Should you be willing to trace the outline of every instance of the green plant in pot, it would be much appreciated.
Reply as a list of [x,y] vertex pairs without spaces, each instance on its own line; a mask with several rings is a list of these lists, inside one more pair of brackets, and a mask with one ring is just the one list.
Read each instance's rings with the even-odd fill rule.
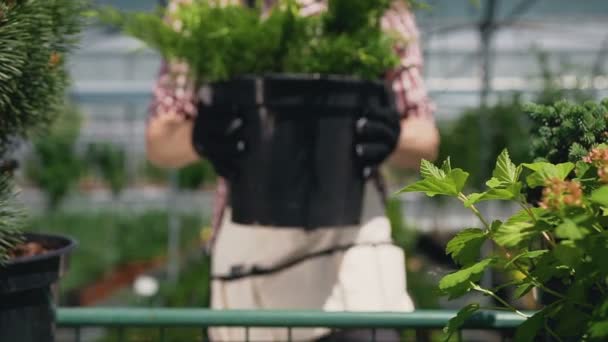
[[20,231],[24,218],[23,211],[15,204],[11,173],[15,163],[9,162],[12,150],[20,140],[32,134],[40,134],[62,106],[67,79],[65,68],[65,57],[74,44],[80,25],[79,14],[82,4],[76,0],[26,0],[16,1],[0,0],[0,167],[0,250],[0,341],[53,341],[53,313],[51,299],[51,285],[58,279],[63,257],[74,245],[73,241],[66,237],[24,233]]
[[[573,134],[548,156],[549,161],[562,150],[573,152],[565,155],[573,161],[556,162],[540,161],[515,165],[506,150],[501,153],[484,192],[466,193],[465,189],[469,173],[461,169],[453,168],[448,158],[440,168],[423,160],[421,167],[422,180],[403,188],[403,192],[422,192],[429,196],[447,196],[457,198],[480,219],[480,227],[463,229],[447,244],[446,252],[461,266],[459,270],[443,277],[438,286],[450,298],[462,297],[470,292],[478,292],[491,297],[500,305],[498,309],[512,311],[526,318],[525,322],[520,326],[515,337],[516,341],[534,341],[542,339],[558,341],[602,341],[608,339],[608,270],[604,261],[608,254],[608,225],[606,213],[608,208],[608,146],[600,143],[603,139],[592,140],[604,136],[593,129],[591,113],[607,113],[605,105],[589,103],[583,106],[568,105],[564,103],[551,107],[562,114],[549,110],[544,117],[561,117],[571,110],[589,115],[580,115],[582,122],[590,125],[580,131],[586,138]],[[498,295],[498,290],[511,287],[518,298],[534,290],[552,298],[542,301],[542,309],[534,313],[522,313]],[[511,201],[519,205],[522,209],[505,221],[493,220],[481,214],[475,205],[484,201]],[[518,278],[493,288],[484,288],[480,283],[482,275],[490,268],[520,274]],[[445,329],[452,335],[477,311],[497,308],[485,308],[474,302],[463,308]],[[542,190],[539,202],[530,202],[525,187]],[[482,259],[480,250],[483,243],[492,243],[496,252]],[[563,132],[564,127],[548,120],[546,127],[554,132]],[[578,141],[582,141],[581,151],[571,147]],[[541,146],[547,146],[558,141],[549,139]],[[532,107],[539,111],[550,107]],[[548,139],[551,135],[545,134],[542,139]]]
[[[158,51],[168,60],[180,60],[187,63],[199,90],[198,114],[220,123],[234,117],[241,121],[246,150],[233,168],[225,167],[215,160],[213,155],[206,155],[220,175],[229,179],[231,195],[232,220],[245,224],[255,223],[277,226],[315,227],[356,224],[360,218],[365,177],[357,169],[354,153],[354,123],[371,107],[391,108],[393,104],[381,77],[400,63],[394,48],[397,38],[382,31],[379,21],[393,0],[329,0],[327,11],[312,17],[299,16],[296,1],[283,0],[264,16],[260,5],[252,7],[232,5],[215,7],[216,1],[199,0],[170,14],[174,24],[167,23],[158,14],[124,13],[103,9],[99,14],[104,21],[118,26]],[[196,143],[219,134],[213,131],[201,133],[195,124],[194,135],[195,149],[204,150],[204,145]],[[398,118],[395,110],[393,120],[398,126]]]

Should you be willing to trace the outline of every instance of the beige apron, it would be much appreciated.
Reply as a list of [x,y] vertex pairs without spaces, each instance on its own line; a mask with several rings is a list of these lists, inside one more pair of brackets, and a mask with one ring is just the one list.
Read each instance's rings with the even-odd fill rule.
[[[362,224],[358,226],[320,229],[309,231],[302,229],[241,225],[231,222],[230,211],[226,212],[224,221],[213,248],[212,275],[212,309],[244,309],[299,310],[405,312],[414,310],[413,304],[406,290],[404,251],[392,244],[390,223],[384,215],[379,195],[373,186],[367,185]],[[287,329],[254,328],[249,330],[249,340],[254,341],[287,341]],[[214,328],[209,331],[214,342],[245,341],[245,328]],[[293,341],[311,341],[328,333],[328,329],[294,329],[292,333]]]

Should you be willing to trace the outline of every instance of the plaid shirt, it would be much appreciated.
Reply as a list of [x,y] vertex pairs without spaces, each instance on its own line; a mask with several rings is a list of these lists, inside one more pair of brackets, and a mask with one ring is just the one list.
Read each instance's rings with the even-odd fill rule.
[[[395,96],[397,108],[404,118],[411,116],[420,116],[432,119],[434,108],[427,94],[422,75],[423,60],[418,39],[419,35],[413,14],[402,1],[396,1],[382,18],[381,25],[384,30],[396,33],[402,38],[395,48],[400,58],[400,65],[397,69],[388,71],[386,75],[387,81],[391,83]],[[163,62],[160,73],[154,92],[154,96],[150,110],[151,116],[171,112],[179,114],[191,120],[196,114],[195,98],[196,94],[193,81],[188,78],[188,67],[184,62],[173,62],[169,63]],[[218,183],[215,200],[212,225],[215,229],[220,225],[227,198],[227,187],[225,181],[221,179]],[[325,0],[298,0],[300,6],[300,14],[304,16],[314,15],[326,10],[327,4]],[[181,23],[171,16],[180,6],[190,4],[193,0],[171,0],[168,9],[167,22],[171,24],[175,30],[181,30]],[[276,0],[264,0],[265,11],[270,10]],[[222,0],[226,4],[238,4],[240,0]]]

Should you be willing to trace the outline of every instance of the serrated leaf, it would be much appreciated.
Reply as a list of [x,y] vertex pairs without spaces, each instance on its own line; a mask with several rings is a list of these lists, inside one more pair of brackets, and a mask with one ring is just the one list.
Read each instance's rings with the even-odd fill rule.
[[496,179],[501,182],[504,182],[508,184],[517,183],[518,179],[521,172],[521,168],[517,167],[511,160],[508,152],[505,148],[497,159],[496,165],[492,175]]
[[492,200],[512,200],[519,196],[521,189],[521,183],[514,183],[509,185],[505,188],[494,188],[482,193],[474,193],[469,195],[467,200],[464,204],[467,208],[475,204],[483,201]]
[[447,335],[443,341],[449,341],[453,334],[458,332],[458,331],[471,316],[480,309],[480,305],[475,303],[467,305],[458,311],[455,317],[451,318],[448,322],[447,326],[443,330]]
[[466,229],[460,232],[448,242],[446,249],[446,253],[451,255],[453,260],[460,264],[465,266],[474,263],[479,257],[481,245],[483,244],[486,239],[487,235],[483,230],[475,228],[469,228],[471,229]]
[[410,192],[420,192],[425,193],[428,197],[433,197],[437,195],[457,195],[455,185],[448,181],[428,178],[423,180],[416,182],[403,188],[399,193]]
[[459,297],[465,294],[473,288],[471,284],[479,281],[486,268],[495,263],[496,259],[494,258],[489,258],[480,261],[472,265],[455,272],[447,275],[442,278],[439,283],[439,287],[444,293],[448,295],[450,299]]
[[501,187],[505,184],[503,182],[498,179],[493,177],[494,178],[492,178],[486,182],[486,185],[490,188],[496,188]]
[[541,186],[544,186],[546,181],[550,179],[557,179],[564,180],[571,173],[575,166],[574,164],[569,162],[555,165],[550,163],[544,162],[537,162],[539,163],[526,164],[522,164],[527,168],[534,172],[527,177],[526,180],[529,186],[533,188]]
[[605,207],[608,207],[608,186],[603,186],[593,191],[589,197],[592,202],[599,204]]
[[576,240],[580,240],[590,233],[586,228],[578,226],[575,222],[569,219],[565,219],[563,223],[556,227],[555,232],[556,236],[563,239]]
[[461,169],[453,169],[449,174],[447,178],[451,179],[455,186],[456,190],[456,195],[461,192],[466,184],[466,182],[469,176],[469,173],[464,171]]
[[447,157],[444,161],[442,165],[441,169],[445,174],[449,174],[450,173],[452,169],[451,165],[451,161],[450,157]]
[[582,161],[578,161],[576,164],[575,169],[575,173],[578,178],[580,178],[584,177],[591,168],[591,164]]
[[534,228],[535,226],[532,222],[526,211],[522,210],[500,225],[493,233],[493,237],[496,243],[505,247],[515,247],[523,241],[539,233]]
[[522,342],[535,341],[535,338],[542,327],[543,327],[545,319],[545,311],[539,311],[525,321],[520,325],[516,331],[515,337],[515,341]]
[[426,179],[428,178],[435,179],[443,179],[445,178],[447,173],[440,169],[432,163],[428,161],[423,159],[421,162],[420,171],[421,176]]
[[431,197],[438,195],[457,196],[463,189],[469,174],[459,169],[454,169],[442,179],[432,177],[428,177],[404,188],[398,193],[409,192],[422,192]]

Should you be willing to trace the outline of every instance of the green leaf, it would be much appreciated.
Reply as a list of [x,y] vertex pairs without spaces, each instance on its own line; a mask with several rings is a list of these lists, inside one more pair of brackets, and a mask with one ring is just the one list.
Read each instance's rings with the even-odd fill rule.
[[516,331],[515,340],[516,341],[520,342],[535,341],[535,338],[542,327],[543,327],[545,319],[545,311],[539,311],[520,325]]
[[546,181],[550,179],[556,179],[564,180],[571,173],[575,166],[574,164],[569,162],[555,165],[550,163],[544,162],[536,162],[538,163],[526,164],[522,164],[527,168],[534,172],[527,177],[526,180],[529,186],[532,187],[544,186]]
[[576,176],[579,178],[580,178],[584,177],[591,168],[591,164],[582,161],[578,161],[576,164],[575,171]]
[[466,229],[460,232],[448,242],[446,249],[446,253],[451,255],[454,260],[461,265],[469,265],[475,262],[479,257],[481,246],[486,239],[487,235],[483,230],[475,228],[469,228],[471,229]]
[[522,187],[521,183],[514,183],[509,185],[505,188],[494,188],[482,193],[474,193],[469,195],[467,200],[464,204],[467,208],[475,204],[483,201],[492,200],[512,200],[518,197]]
[[451,182],[433,179],[428,178],[414,183],[403,188],[399,193],[408,192],[421,192],[425,193],[428,197],[433,197],[437,195],[457,195],[455,186]]
[[492,176],[501,182],[509,184],[516,183],[518,179],[521,172],[521,168],[516,166],[511,160],[508,152],[505,148],[497,159],[497,162],[494,170]]
[[472,283],[478,282],[486,268],[492,265],[496,262],[496,258],[488,258],[483,260],[482,260],[477,263],[445,276],[440,280],[439,285],[440,290],[441,290],[448,295],[450,299],[459,297],[465,294],[472,289]]
[[608,337],[608,321],[603,321],[601,322],[597,322],[591,323],[589,329],[589,333],[592,338],[598,338],[596,339],[604,338]]
[[494,230],[493,237],[496,243],[505,247],[515,247],[523,241],[532,237],[539,233],[534,229],[535,225],[531,221],[530,217],[526,211],[522,210],[507,220]]
[[[435,178],[433,175],[408,186],[401,190],[399,193],[408,192],[422,192],[431,197],[438,195],[457,196],[463,189],[469,174],[459,169],[454,169],[443,178]],[[435,172],[435,170],[427,169],[427,172]],[[436,169],[441,172],[444,172],[442,170]]]
[[490,232],[493,233],[501,226],[503,222],[499,220],[494,220],[490,225]]
[[441,168],[444,173],[449,174],[451,171],[452,170],[450,157],[447,157],[445,161],[443,163]]
[[[560,323],[553,328],[555,333],[566,341],[570,341],[572,337],[578,337],[577,340],[584,334],[589,322],[589,318],[586,313],[578,309],[577,305],[570,303],[564,303],[563,306],[551,314],[551,318],[555,321]],[[575,300],[577,299],[568,296]]]
[[515,262],[520,259],[534,259],[541,256],[546,253],[550,251],[546,249],[542,249],[544,250],[538,250],[528,251],[521,253],[514,257],[506,264],[505,264],[504,268],[508,268],[509,266]]
[[598,189],[592,192],[592,193],[589,198],[593,202],[601,205],[605,207],[608,207],[608,186],[603,186]]
[[534,288],[534,284],[530,283],[525,283],[518,285],[514,292],[514,296],[518,299],[524,296],[528,293]]
[[553,252],[554,257],[560,262],[572,268],[577,268],[581,264],[583,256],[584,256],[582,251],[573,245],[569,245],[564,243],[560,243],[554,247]]
[[565,219],[563,223],[558,226],[555,231],[556,236],[563,239],[576,240],[580,240],[590,233],[586,228],[578,226],[575,222],[569,219]]
[[553,278],[559,278],[569,274],[570,270],[568,267],[563,266],[563,264],[557,260],[553,254],[546,253],[538,258],[536,264],[534,268],[530,269],[530,275],[540,282],[545,282]]
[[449,173],[448,178],[451,179],[455,186],[456,190],[456,195],[461,192],[466,184],[466,182],[470,174],[466,172],[461,169],[454,169]]
[[475,303],[471,303],[460,309],[456,316],[450,319],[447,325],[443,330],[447,335],[443,341],[449,341],[453,334],[457,333],[458,331],[471,316],[480,309],[480,305]]
[[[421,176],[426,179],[428,178],[435,179],[443,179],[445,178],[447,173],[443,170],[442,170],[437,167],[432,163],[428,161],[423,159],[421,162],[420,171]],[[449,163],[449,159],[445,161]]]
[[499,179],[492,177],[494,178],[492,178],[486,182],[486,185],[490,188],[497,188],[503,186],[503,181],[502,183]]

